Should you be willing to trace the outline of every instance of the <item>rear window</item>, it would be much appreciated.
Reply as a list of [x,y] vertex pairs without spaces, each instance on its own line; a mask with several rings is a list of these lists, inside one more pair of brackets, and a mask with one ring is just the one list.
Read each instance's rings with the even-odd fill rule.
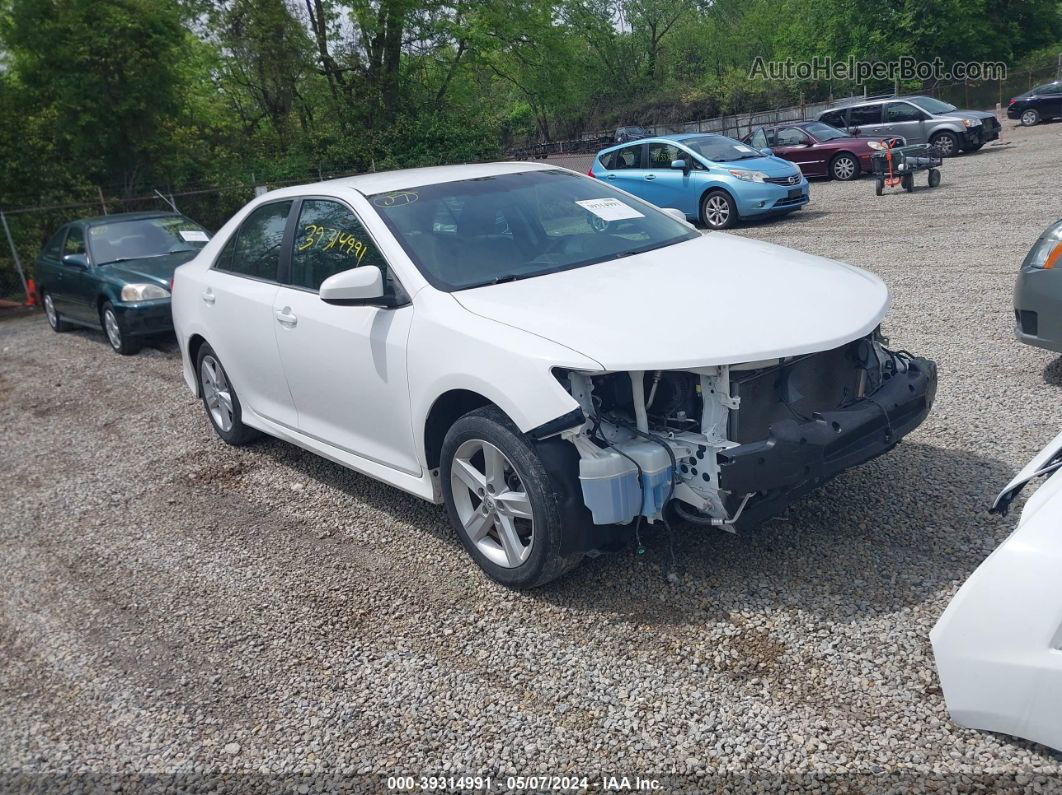
[[839,128],[845,127],[846,124],[843,110],[835,110],[833,111],[828,111],[820,116],[820,121],[828,125]]

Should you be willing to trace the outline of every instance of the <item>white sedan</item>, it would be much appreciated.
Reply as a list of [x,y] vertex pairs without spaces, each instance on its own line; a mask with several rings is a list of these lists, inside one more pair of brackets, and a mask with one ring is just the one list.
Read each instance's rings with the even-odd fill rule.
[[888,349],[879,329],[890,299],[878,277],[841,263],[718,232],[703,236],[684,221],[593,178],[543,164],[499,163],[378,173],[274,191],[250,202],[174,277],[173,311],[188,387],[203,399],[210,422],[224,441],[241,445],[263,431],[436,503],[445,502],[452,523],[472,557],[491,577],[510,587],[540,586],[575,566],[585,555],[623,547],[641,525],[675,517],[725,530],[760,521],[836,473],[888,450],[927,416],[936,390],[933,362]]
[[1018,494],[1028,484],[1044,476],[1047,480],[1026,500],[1016,529],[977,569],[956,594],[930,634],[945,702],[954,720],[961,725],[1024,737],[1062,751],[1062,579],[1059,573],[1062,568],[1062,434],[1058,435],[1017,474],[998,496],[991,511],[1005,514]]

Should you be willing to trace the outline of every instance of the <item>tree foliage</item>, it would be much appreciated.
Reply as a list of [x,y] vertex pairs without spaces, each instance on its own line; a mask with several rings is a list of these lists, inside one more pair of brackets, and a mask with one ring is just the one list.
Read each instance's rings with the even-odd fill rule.
[[855,88],[851,85],[770,83],[747,76],[754,57],[805,60],[814,56],[1014,61],[1062,40],[1059,0],[0,0],[0,206],[60,200],[101,186],[110,195],[133,194],[150,186],[213,183],[245,178],[249,171],[266,180],[305,177],[336,168],[365,169],[469,160],[495,156],[511,142],[565,138],[617,123],[663,121],[672,114],[733,112]]

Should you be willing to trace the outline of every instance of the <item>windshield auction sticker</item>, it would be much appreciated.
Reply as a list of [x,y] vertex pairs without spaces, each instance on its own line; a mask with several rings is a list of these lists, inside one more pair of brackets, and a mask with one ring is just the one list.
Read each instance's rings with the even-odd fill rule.
[[598,199],[576,201],[577,204],[605,221],[614,221],[645,217],[643,214],[616,198],[602,198]]
[[186,242],[208,242],[209,239],[207,233],[201,230],[181,230],[179,233],[182,239]]

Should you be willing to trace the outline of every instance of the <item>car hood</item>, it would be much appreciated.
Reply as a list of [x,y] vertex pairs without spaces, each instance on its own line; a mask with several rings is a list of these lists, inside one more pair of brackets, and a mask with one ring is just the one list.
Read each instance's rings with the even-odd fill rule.
[[167,255],[128,260],[103,266],[103,270],[113,279],[127,283],[147,280],[168,288],[176,267],[194,258],[198,251],[183,251]]
[[764,156],[732,161],[709,161],[713,166],[730,169],[739,169],[753,171],[762,171],[770,177],[783,177],[801,173],[790,161],[774,156]]
[[963,118],[980,121],[989,118],[994,118],[994,113],[981,111],[957,109],[957,110],[945,113],[939,115],[943,117]]
[[869,333],[879,324],[889,305],[888,289],[876,275],[842,263],[759,241],[716,232],[695,239],[631,257],[518,281],[453,292],[459,303],[471,312],[562,344],[600,363],[606,370],[675,369],[759,361],[831,349]]

